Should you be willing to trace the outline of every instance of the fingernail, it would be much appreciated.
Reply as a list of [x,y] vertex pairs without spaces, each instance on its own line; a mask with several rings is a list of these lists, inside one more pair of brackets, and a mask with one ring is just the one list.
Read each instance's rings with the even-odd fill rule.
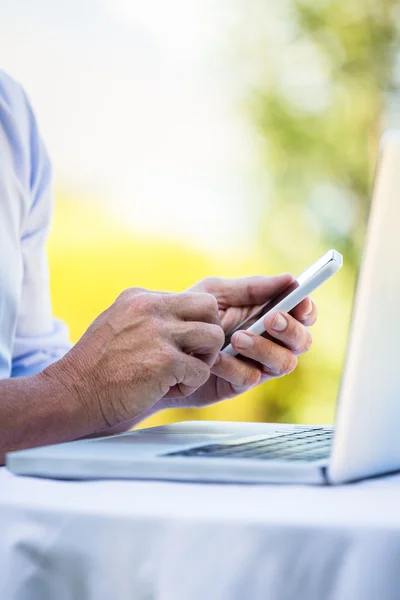
[[287,321],[285,317],[280,313],[277,313],[272,323],[272,329],[280,332],[285,330],[287,326]]
[[253,340],[251,336],[243,332],[239,332],[236,337],[235,340],[234,345],[238,348],[242,348],[244,349],[249,348],[254,345],[253,344]]

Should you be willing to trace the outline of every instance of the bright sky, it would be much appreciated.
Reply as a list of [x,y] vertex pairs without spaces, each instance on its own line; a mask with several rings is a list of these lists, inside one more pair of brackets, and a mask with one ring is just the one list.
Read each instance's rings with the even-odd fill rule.
[[233,73],[225,66],[219,49],[221,35],[227,35],[230,2],[211,0],[70,0],[60,3],[53,0],[3,0],[0,4],[0,42],[1,66],[23,83],[34,105],[41,128],[54,162],[57,182],[108,202],[110,208],[133,228],[190,241],[206,249],[244,248],[251,240],[260,209],[260,197],[255,185],[256,153],[250,129],[237,107],[238,84]]

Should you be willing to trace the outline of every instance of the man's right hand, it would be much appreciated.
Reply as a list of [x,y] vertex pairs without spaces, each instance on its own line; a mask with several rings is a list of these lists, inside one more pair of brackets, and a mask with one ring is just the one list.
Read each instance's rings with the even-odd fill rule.
[[224,343],[224,333],[220,325],[216,297],[206,293],[160,293],[134,288],[123,292],[113,304],[95,320],[80,340],[65,357],[42,372],[45,377],[54,377],[82,402],[87,412],[92,432],[98,432],[135,418],[167,394],[175,396],[188,396],[209,379],[210,371]]

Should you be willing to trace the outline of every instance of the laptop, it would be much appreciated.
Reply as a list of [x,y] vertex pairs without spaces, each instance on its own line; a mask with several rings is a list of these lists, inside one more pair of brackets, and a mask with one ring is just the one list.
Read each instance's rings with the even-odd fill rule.
[[7,466],[13,473],[34,476],[75,479],[120,478],[245,483],[277,483],[340,484],[400,470],[400,266],[397,262],[400,252],[400,132],[390,132],[382,139],[366,242],[358,282],[350,336],[338,403],[335,427],[225,422],[183,422],[95,439],[83,440],[7,454]]

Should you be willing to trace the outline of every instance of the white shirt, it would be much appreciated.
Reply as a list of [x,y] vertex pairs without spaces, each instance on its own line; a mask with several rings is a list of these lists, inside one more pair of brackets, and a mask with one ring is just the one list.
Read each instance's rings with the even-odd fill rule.
[[45,246],[52,210],[52,178],[51,165],[39,134],[36,121],[28,101],[21,87],[0,69],[0,379],[33,374],[40,371],[63,355],[70,347],[66,325],[52,317],[48,268]]

